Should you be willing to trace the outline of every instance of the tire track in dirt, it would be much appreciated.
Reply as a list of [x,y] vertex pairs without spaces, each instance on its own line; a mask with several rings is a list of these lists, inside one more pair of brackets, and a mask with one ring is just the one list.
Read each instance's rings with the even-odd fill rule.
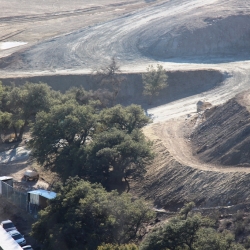
[[239,172],[250,173],[250,169],[249,168],[229,166],[222,166],[211,164],[205,163],[201,161],[194,156],[193,156],[191,148],[192,148],[189,136],[194,128],[190,126],[190,119],[193,118],[192,116],[188,118],[184,118],[172,119],[166,122],[153,125],[151,125],[153,132],[163,144],[176,161],[183,165],[191,167],[198,170],[207,171],[211,171],[225,173],[234,173]]

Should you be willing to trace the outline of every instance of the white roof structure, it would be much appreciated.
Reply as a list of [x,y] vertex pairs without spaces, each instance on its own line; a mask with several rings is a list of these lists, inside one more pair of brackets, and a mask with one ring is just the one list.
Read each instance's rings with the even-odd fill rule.
[[9,176],[0,176],[0,181],[5,181],[6,180],[13,179],[13,177]]
[[0,225],[0,247],[4,250],[22,250],[22,249],[17,242],[13,239],[9,233],[7,233]]
[[39,195],[48,199],[52,199],[56,198],[56,194],[55,192],[39,189],[41,190],[36,190],[28,192],[28,193],[32,194]]

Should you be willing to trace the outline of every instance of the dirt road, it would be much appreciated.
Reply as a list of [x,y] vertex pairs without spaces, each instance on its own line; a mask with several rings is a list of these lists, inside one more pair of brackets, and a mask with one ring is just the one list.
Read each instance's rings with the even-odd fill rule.
[[195,124],[190,123],[190,119],[194,119],[191,115],[190,117],[184,117],[176,119],[172,119],[165,122],[161,122],[154,125],[153,124],[151,128],[147,128],[159,139],[169,152],[172,157],[178,162],[183,165],[188,166],[194,168],[198,170],[207,171],[212,171],[224,173],[235,173],[237,172],[250,173],[249,167],[245,167],[223,166],[206,163],[194,156],[192,151],[192,147],[191,140],[190,136],[193,130],[194,130]]

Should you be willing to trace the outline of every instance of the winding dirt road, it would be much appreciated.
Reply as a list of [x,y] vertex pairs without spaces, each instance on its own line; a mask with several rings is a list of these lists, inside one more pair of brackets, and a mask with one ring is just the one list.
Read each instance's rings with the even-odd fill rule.
[[212,171],[226,173],[234,173],[239,172],[250,173],[250,169],[245,167],[223,166],[206,163],[200,160],[192,154],[192,148],[191,141],[189,135],[193,132],[194,127],[190,126],[190,119],[192,119],[192,116],[188,117],[184,117],[176,119],[172,119],[165,122],[161,122],[154,125],[150,128],[146,128],[150,134],[149,130],[157,137],[161,140],[163,144],[176,161],[183,165],[191,167],[199,170],[206,171]]

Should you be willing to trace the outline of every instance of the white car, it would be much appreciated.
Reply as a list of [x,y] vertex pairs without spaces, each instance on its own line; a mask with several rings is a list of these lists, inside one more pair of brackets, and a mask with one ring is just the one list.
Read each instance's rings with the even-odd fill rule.
[[8,232],[12,237],[20,246],[24,246],[26,243],[26,241],[23,235],[19,234],[21,233],[16,230],[13,230]]
[[4,220],[6,221],[2,221],[0,225],[5,229],[5,231],[9,232],[8,231],[16,230],[16,228],[12,221],[10,220]]

